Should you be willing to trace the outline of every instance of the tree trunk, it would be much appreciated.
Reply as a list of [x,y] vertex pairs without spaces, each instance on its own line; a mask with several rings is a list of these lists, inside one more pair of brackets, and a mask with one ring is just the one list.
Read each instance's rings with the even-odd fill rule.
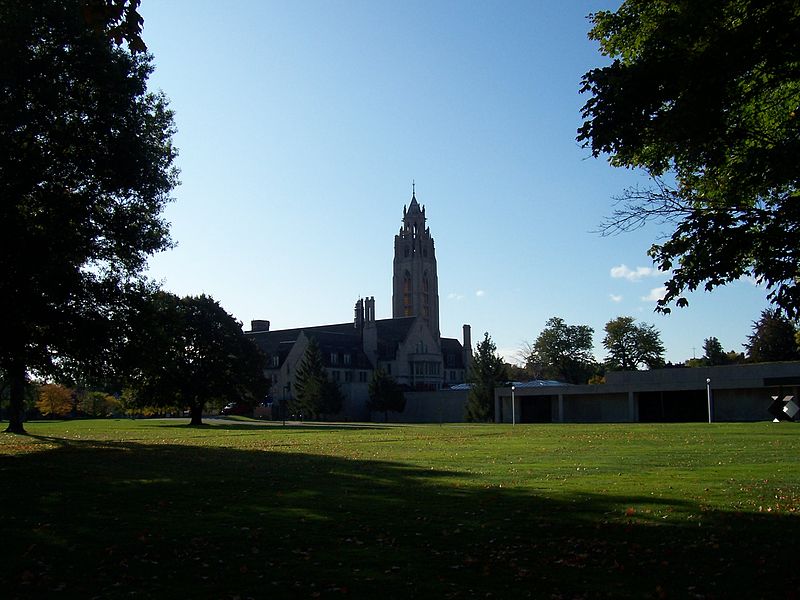
[[20,434],[27,434],[23,426],[23,413],[26,378],[24,366],[15,363],[9,366],[7,374],[9,378],[10,388],[10,393],[9,412],[8,416],[9,422],[6,432]]
[[197,403],[193,403],[190,407],[190,413],[191,417],[190,426],[198,426],[202,425],[202,414],[203,404]]

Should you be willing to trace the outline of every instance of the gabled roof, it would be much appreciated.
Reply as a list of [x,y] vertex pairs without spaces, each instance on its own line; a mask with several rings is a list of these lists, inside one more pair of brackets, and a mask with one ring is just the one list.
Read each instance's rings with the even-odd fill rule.
[[396,356],[398,347],[400,343],[406,340],[412,327],[416,321],[416,317],[403,317],[388,319],[376,320],[375,323],[377,329],[378,347],[378,356],[379,360],[393,360]]
[[[445,369],[465,369],[463,347],[457,339],[451,338],[440,338],[441,346]],[[448,359],[449,355],[453,357],[453,358],[448,365]]]

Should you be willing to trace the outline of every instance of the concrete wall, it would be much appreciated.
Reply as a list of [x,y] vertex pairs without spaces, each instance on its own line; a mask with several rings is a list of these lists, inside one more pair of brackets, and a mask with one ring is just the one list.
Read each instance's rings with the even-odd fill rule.
[[622,393],[606,394],[601,396],[593,395],[577,395],[563,396],[563,422],[629,422],[633,420],[630,409],[628,394]]
[[[403,423],[438,423],[463,422],[467,396],[467,390],[443,390],[439,391],[419,392],[405,392],[406,404],[404,412],[400,413],[388,412],[388,422]],[[384,422],[384,413],[372,413],[372,422]]]

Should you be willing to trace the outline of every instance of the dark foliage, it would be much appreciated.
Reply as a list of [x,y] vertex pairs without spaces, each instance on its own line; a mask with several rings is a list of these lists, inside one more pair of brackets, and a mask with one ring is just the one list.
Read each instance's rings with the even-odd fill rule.
[[170,293],[158,292],[146,303],[134,322],[138,333],[128,349],[127,369],[131,374],[131,386],[136,390],[136,403],[143,406],[177,406],[190,410],[192,425],[201,425],[203,408],[210,402],[240,402],[252,405],[264,399],[269,391],[269,384],[264,375],[265,358],[255,344],[244,335],[240,324],[212,298],[204,295],[180,298]]
[[507,374],[504,361],[496,352],[496,346],[486,331],[483,341],[477,344],[476,352],[473,357],[468,380],[471,385],[466,406],[465,419],[472,422],[482,422],[494,420],[494,391],[497,384],[507,380]]
[[149,255],[169,247],[168,225],[160,215],[178,178],[173,163],[177,153],[172,144],[173,116],[163,95],[148,93],[145,85],[152,70],[151,58],[143,53],[132,55],[115,46],[106,36],[98,36],[81,16],[81,0],[5,0],[0,3],[0,140],[0,220],[4,227],[0,242],[0,294],[6,307],[5,326],[0,341],[0,367],[8,377],[11,400],[9,431],[22,432],[21,409],[27,375],[59,375],[68,365],[100,366],[108,361],[109,341],[118,334],[117,325],[131,298],[139,294],[140,274]]
[[386,421],[388,421],[388,411],[400,413],[405,409],[406,401],[404,393],[402,389],[393,377],[388,374],[382,369],[378,369],[373,372],[373,376],[369,386],[369,401],[368,406],[371,411],[383,412]]
[[760,319],[753,323],[753,333],[748,336],[748,341],[745,345],[747,353],[747,357],[750,362],[768,362],[792,360],[800,360],[800,353],[796,338],[798,330],[796,323],[782,315],[777,310],[765,309],[761,314]]
[[705,0],[701,2],[674,2],[670,0],[626,0],[616,12],[601,11],[591,16],[594,26],[588,36],[600,42],[601,51],[612,63],[584,74],[581,91],[592,95],[583,107],[584,122],[577,139],[596,156],[607,153],[613,166],[643,169],[655,179],[653,189],[629,189],[620,200],[617,211],[601,226],[603,234],[628,230],[653,219],[675,229],[664,241],[653,245],[649,253],[657,266],[667,274],[666,293],[656,309],[668,313],[670,305],[687,306],[685,291],[709,290],[749,275],[766,285],[770,301],[793,317],[800,313],[800,250],[797,241],[800,219],[800,61],[797,42],[800,18],[796,0],[779,0],[763,3],[744,0]]

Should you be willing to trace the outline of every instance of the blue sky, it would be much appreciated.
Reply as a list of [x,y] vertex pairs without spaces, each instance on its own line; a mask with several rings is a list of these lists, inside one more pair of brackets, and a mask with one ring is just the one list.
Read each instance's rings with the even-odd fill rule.
[[391,317],[392,244],[415,180],[418,201],[424,205],[437,249],[442,336],[461,338],[461,324],[471,323],[475,342],[488,330],[501,353],[511,360],[525,341],[533,342],[550,316],[595,328],[595,355],[603,359],[602,328],[612,318],[627,314],[658,327],[672,362],[701,355],[704,338],[716,335],[726,350],[740,350],[766,302],[765,291],[744,280],[710,293],[690,294],[690,306],[665,317],[652,311],[664,276],[654,272],[646,250],[667,231],[655,226],[605,239],[593,232],[624,188],[648,182],[641,173],[615,169],[575,143],[584,97],[578,93],[581,74],[605,61],[588,37],[588,13],[618,7],[619,1],[538,2],[353,1],[301,2],[186,0],[143,0],[144,38],[156,61],[150,87],[165,91],[175,111],[182,183],[166,213],[177,247],[150,260],[150,275],[178,294],[210,294],[249,328],[250,319],[269,319],[274,329],[349,321],[357,298],[374,295],[378,319]]

